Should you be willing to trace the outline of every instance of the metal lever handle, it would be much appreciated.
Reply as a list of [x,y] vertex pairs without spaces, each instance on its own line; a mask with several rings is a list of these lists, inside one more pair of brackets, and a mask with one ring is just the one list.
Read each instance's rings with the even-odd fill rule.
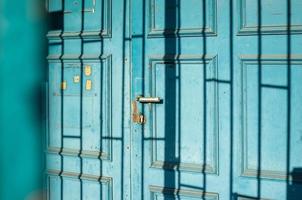
[[141,103],[160,103],[161,101],[160,97],[140,97],[140,96],[136,98],[137,101]]

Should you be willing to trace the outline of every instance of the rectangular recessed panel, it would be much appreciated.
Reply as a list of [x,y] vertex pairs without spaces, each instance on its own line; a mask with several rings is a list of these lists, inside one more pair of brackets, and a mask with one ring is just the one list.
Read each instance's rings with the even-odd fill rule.
[[[49,100],[50,104],[49,135],[49,148],[66,148],[74,151],[74,153],[80,150],[80,146],[82,146],[82,152],[102,152],[102,158],[109,159],[111,147],[111,142],[108,138],[111,134],[111,58],[108,57],[100,62],[92,61],[81,63],[75,61],[64,63],[64,70],[63,79],[65,83],[65,87],[62,97],[61,86],[61,79],[62,75],[61,70],[61,64],[57,63],[50,65],[50,79]],[[85,66],[90,66],[92,71],[88,74],[84,74]],[[85,90],[85,83],[89,80],[91,89]],[[60,145],[63,139],[63,146]],[[81,65],[83,69],[81,72]]]
[[155,186],[151,186],[149,187],[151,194],[151,199],[154,200],[202,200],[200,199],[209,200],[218,200],[219,198],[218,194],[217,193],[205,192],[201,190],[197,190],[179,189],[170,188]]
[[[273,179],[286,179],[287,174],[296,166],[301,165],[302,163],[296,159],[291,160],[296,164],[291,166],[287,173],[287,158],[289,151],[293,158],[299,154],[298,151],[301,150],[302,144],[300,139],[301,135],[298,126],[297,116],[299,116],[298,110],[302,108],[298,102],[299,96],[297,92],[301,90],[299,86],[296,74],[302,73],[302,64],[301,60],[295,60],[288,62],[286,57],[272,58],[266,57],[259,61],[255,55],[255,59],[243,59],[242,64],[242,112],[243,117],[241,134],[242,134],[241,143],[243,152],[242,155],[242,175],[256,177],[259,171],[261,177]],[[291,65],[289,70],[288,64]],[[292,140],[288,141],[289,137]]]
[[217,144],[218,140],[217,125],[217,95],[216,84],[207,79],[216,74],[216,57],[204,60],[182,59],[178,61],[173,60],[167,61],[152,61],[150,77],[151,85],[150,93],[154,96],[160,96],[163,100],[163,104],[158,104],[153,110],[152,126],[153,148],[153,167],[172,169],[180,168],[182,170],[201,172],[205,166],[207,173],[216,173],[217,167]]
[[[268,34],[286,34],[288,29],[287,25],[288,23],[288,18],[287,7],[291,5],[291,18],[290,31],[300,33],[302,32],[302,17],[301,13],[302,7],[302,2],[299,0],[291,0],[291,4],[289,4],[289,1],[279,0],[269,0],[261,1],[261,6],[254,0],[238,0],[240,10],[238,10],[240,23],[240,27],[239,34],[258,34],[258,31]],[[259,13],[259,6],[261,10],[261,16]],[[260,24],[258,18],[261,17]]]
[[[285,90],[276,88],[266,87],[261,87],[261,102],[259,103],[260,94],[258,82],[259,80],[259,67],[256,65],[247,65],[245,69],[244,69],[246,77],[244,80],[246,85],[246,99],[244,103],[246,107],[246,115],[248,123],[246,124],[247,134],[247,144],[248,148],[247,150],[248,161],[247,165],[251,168],[256,169],[258,164],[258,156],[261,156],[261,166],[262,170],[283,171],[285,170],[286,160],[286,135],[287,131],[286,126],[287,121],[286,104],[287,106],[286,100],[287,96]],[[269,74],[263,73],[265,71],[272,67],[272,66],[263,65],[262,68],[262,80],[266,80],[270,87],[276,86],[280,85],[280,80],[278,76],[276,76],[274,81],[268,82],[270,79]],[[275,66],[275,71],[279,71],[281,67]],[[259,140],[261,140],[261,147],[260,145]],[[260,127],[260,133],[258,132]],[[270,141],[276,141],[273,143]]]
[[[82,6],[82,0],[65,0],[64,21],[64,32],[77,32],[84,31],[83,36],[90,36],[89,32],[95,32],[94,36],[95,35],[100,34],[103,36],[110,36],[111,32],[111,0],[84,0],[84,6]],[[83,27],[81,26],[83,22]]]
[[150,4],[150,11],[149,15],[150,29],[149,36],[173,36],[180,35],[187,36],[207,34],[214,35],[216,34],[216,0],[209,0],[205,1],[195,0],[182,0],[176,1],[154,0],[149,0]]

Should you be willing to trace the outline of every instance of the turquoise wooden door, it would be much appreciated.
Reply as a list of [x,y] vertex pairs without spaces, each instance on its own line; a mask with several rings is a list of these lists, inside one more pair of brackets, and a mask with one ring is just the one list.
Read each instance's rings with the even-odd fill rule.
[[234,19],[235,25],[232,39],[233,43],[233,98],[233,111],[232,115],[233,123],[232,133],[233,161],[232,165],[233,171],[233,190],[237,199],[301,199],[302,195],[301,175],[302,163],[301,157],[302,143],[301,137],[302,81],[302,35],[302,17],[301,13],[302,2],[297,0],[276,0],[272,1],[266,0],[257,1],[247,0],[238,0],[234,9]]
[[[132,195],[133,199],[285,199],[301,199],[301,170],[302,162],[300,158],[302,150],[301,132],[302,86],[302,39],[301,35],[302,15],[302,2],[297,0],[235,0],[149,0],[145,1],[133,0],[132,37],[132,101],[135,108],[133,118],[140,123],[133,124],[132,139],[133,143],[132,154]],[[154,104],[154,99],[141,99],[140,97],[158,97],[162,100]]]
[[129,118],[130,114],[129,106],[125,104],[129,98],[129,58],[129,43],[125,38],[129,38],[128,23],[128,3],[122,0],[115,1],[107,0],[67,0],[63,1],[49,0],[47,5],[53,21],[52,30],[48,33],[49,45],[49,90],[48,94],[49,98],[47,156],[47,198],[53,200],[63,199],[68,200],[96,200],[129,199],[130,182],[129,173],[130,162],[129,157]]
[[144,116],[146,122],[142,125],[138,124],[134,125],[132,136],[134,138],[132,162],[137,163],[133,169],[132,173],[134,177],[132,184],[134,199],[220,199],[229,199],[230,171],[230,95],[229,36],[229,1],[167,0],[151,0],[149,1],[133,1],[133,8],[132,47],[133,51],[132,100],[141,95],[145,97],[159,97],[161,102],[154,104],[143,104],[137,101],[138,109]]
[[299,199],[302,195],[301,175],[302,161],[299,157],[302,149],[301,131],[302,117],[302,14],[302,3],[298,0],[134,0],[130,1],[116,0],[93,0],[89,1],[69,0],[61,1],[49,0],[49,9],[51,13],[64,16],[58,30],[49,31],[49,120],[47,152],[48,158],[48,199],[134,199],[280,199]]

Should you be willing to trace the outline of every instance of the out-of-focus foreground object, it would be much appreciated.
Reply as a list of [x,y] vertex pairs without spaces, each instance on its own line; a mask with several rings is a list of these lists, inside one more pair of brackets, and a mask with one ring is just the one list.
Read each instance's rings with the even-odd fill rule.
[[35,194],[39,193],[44,189],[42,184],[43,178],[43,113],[42,106],[44,101],[41,88],[45,75],[46,68],[45,61],[45,38],[46,22],[44,1],[36,0],[0,0],[0,90],[0,129],[0,200],[17,200],[30,199]]

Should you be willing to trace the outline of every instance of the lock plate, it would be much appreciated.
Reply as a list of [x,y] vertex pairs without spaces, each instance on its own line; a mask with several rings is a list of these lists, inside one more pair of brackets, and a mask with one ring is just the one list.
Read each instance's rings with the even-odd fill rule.
[[144,115],[139,112],[137,106],[137,101],[133,101],[132,104],[132,121],[135,123],[140,124],[144,124],[146,123],[146,119]]

